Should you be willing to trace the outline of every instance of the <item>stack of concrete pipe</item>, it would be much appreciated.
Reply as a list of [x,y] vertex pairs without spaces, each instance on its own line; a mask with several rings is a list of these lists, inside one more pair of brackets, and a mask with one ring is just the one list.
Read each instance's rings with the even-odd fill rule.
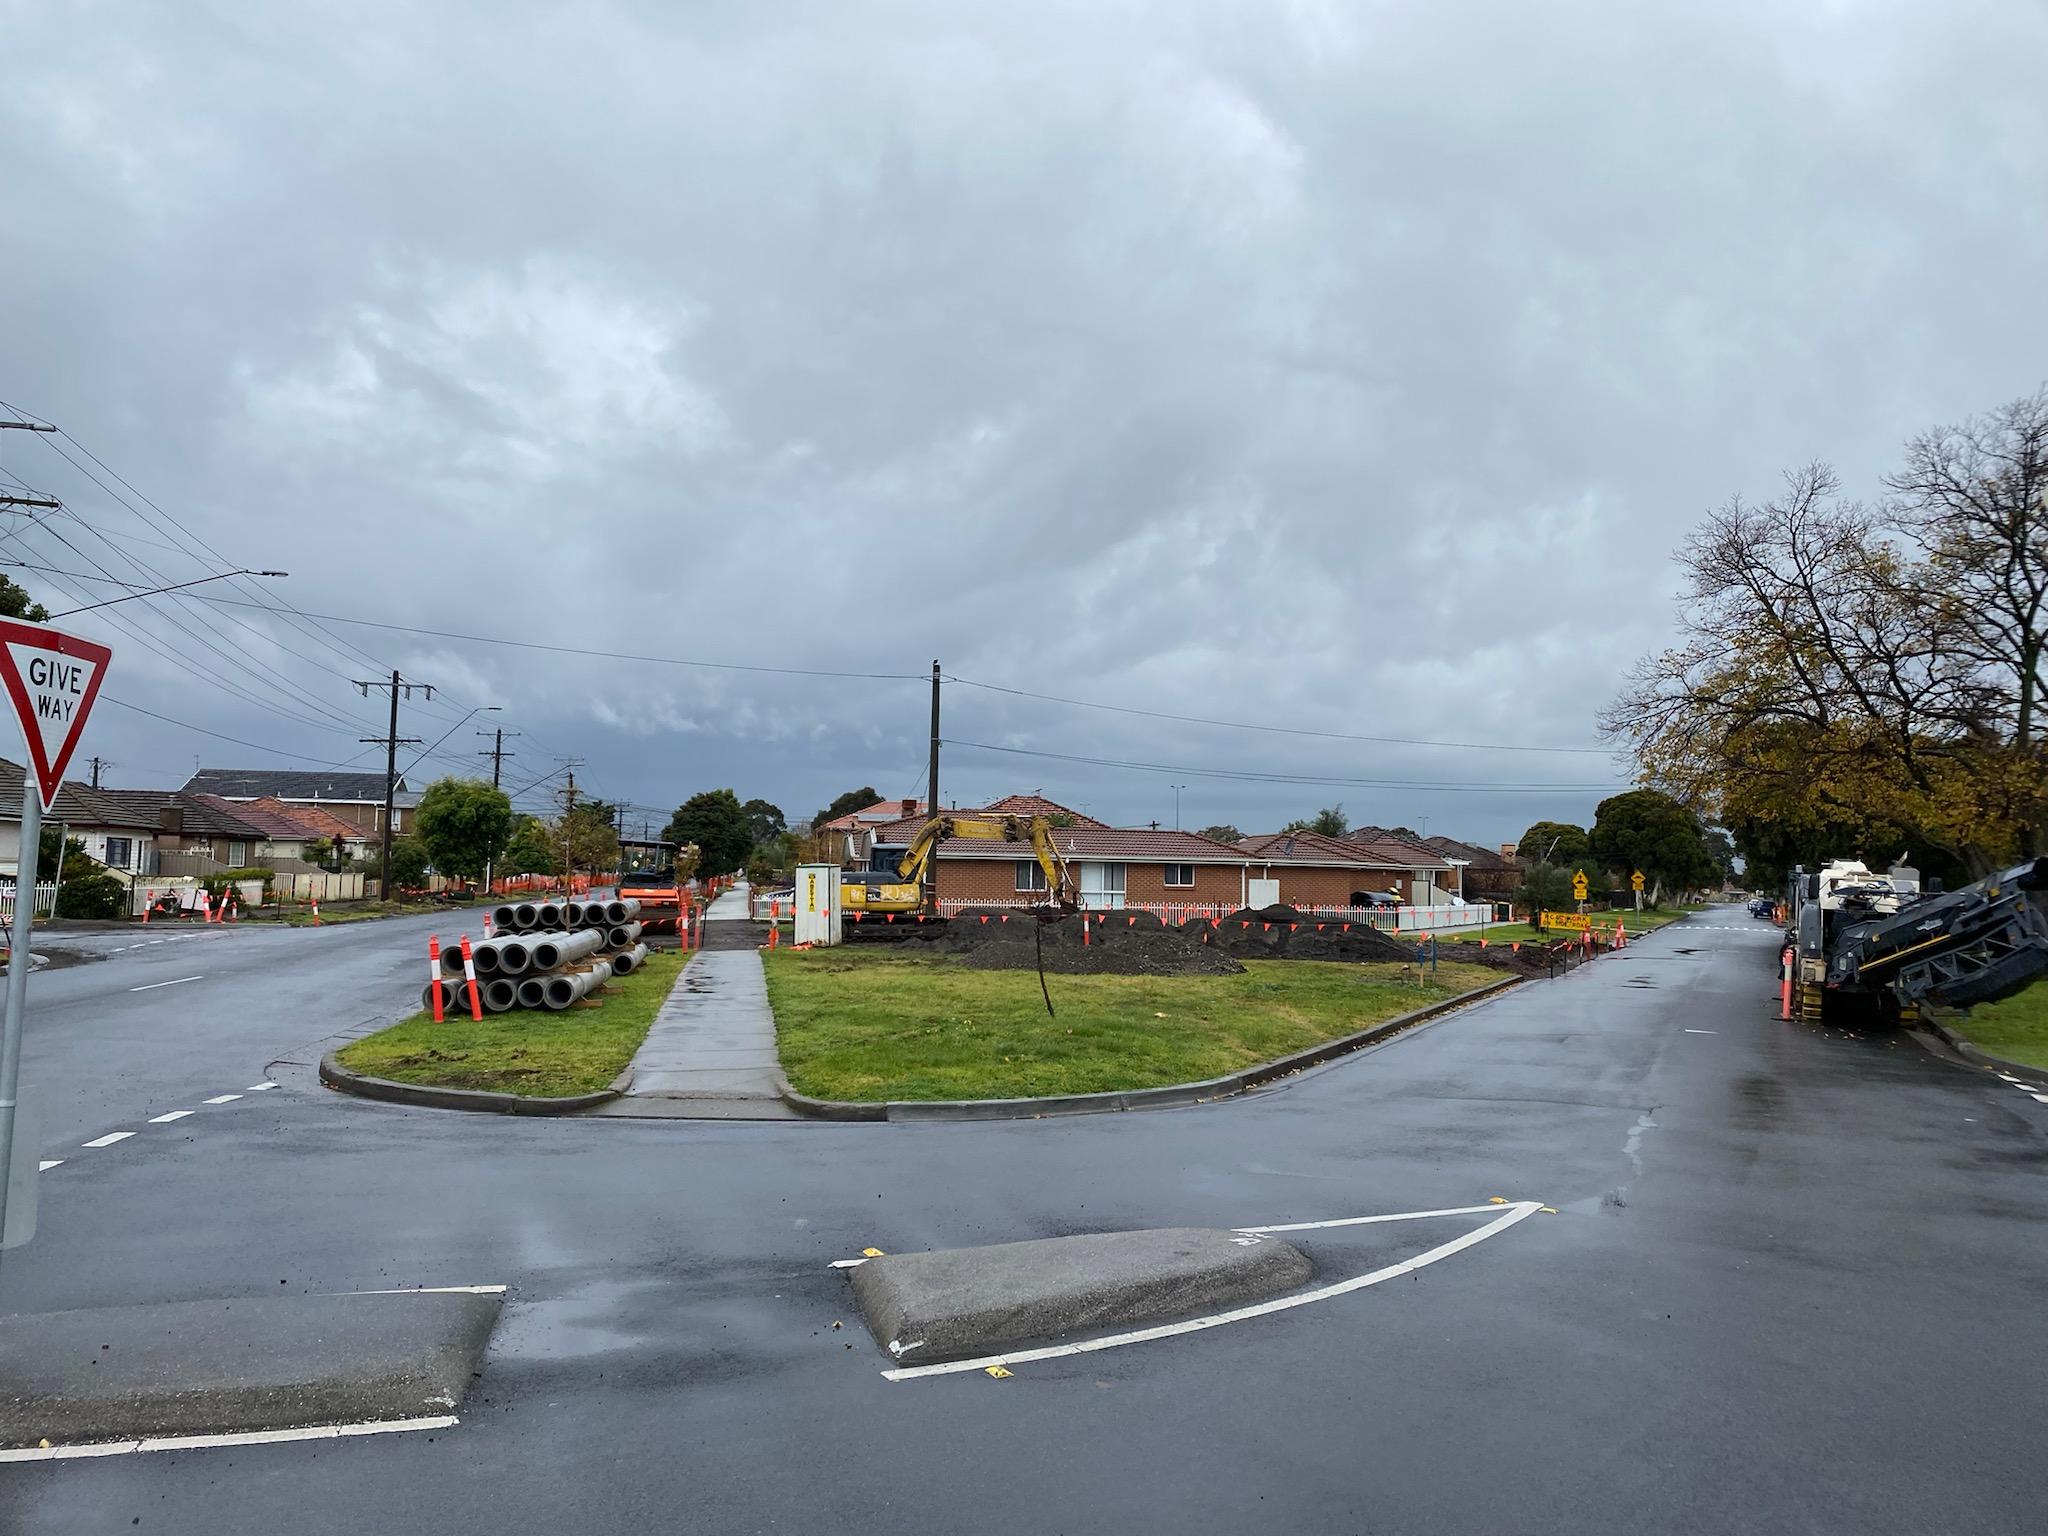
[[[640,940],[639,901],[611,900],[501,904],[492,913],[496,936],[470,945],[482,1007],[494,1013],[518,1008],[566,1010],[616,976],[621,978],[644,966],[650,951]],[[423,1005],[433,1008],[435,986],[442,988],[442,1010],[467,1011],[461,946],[452,944],[442,951],[443,979],[423,989]]]

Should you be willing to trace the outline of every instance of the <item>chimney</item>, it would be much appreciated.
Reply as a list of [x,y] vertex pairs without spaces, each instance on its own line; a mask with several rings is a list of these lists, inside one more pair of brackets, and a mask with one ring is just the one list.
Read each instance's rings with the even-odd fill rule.
[[1516,858],[1518,844],[1511,842],[1499,844],[1499,852],[1503,860],[1511,861]]
[[906,819],[917,816],[919,802],[914,798],[903,798],[901,802],[901,816]]

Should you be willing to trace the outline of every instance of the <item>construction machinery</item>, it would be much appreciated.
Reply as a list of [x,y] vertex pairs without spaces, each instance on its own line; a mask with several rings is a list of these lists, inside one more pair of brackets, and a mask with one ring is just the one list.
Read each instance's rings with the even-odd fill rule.
[[923,879],[939,844],[950,837],[1028,845],[1044,881],[1044,909],[1069,914],[1079,909],[1078,879],[1054,843],[1052,823],[1045,817],[997,814],[935,815],[920,828],[893,870],[841,871],[841,909],[848,913],[898,914],[919,912],[924,904]]
[[2040,857],[1951,892],[1923,891],[1916,872],[1900,867],[1880,874],[1855,861],[1835,861],[1816,871],[1795,870],[1789,880],[1786,907],[1799,1017],[1818,1022],[1833,1001],[1874,1003],[1888,1018],[1915,1017],[1922,1002],[1961,1007],[2008,997],[2048,972],[2048,859]]
[[678,933],[678,922],[685,896],[685,888],[677,879],[673,868],[655,870],[628,871],[619,877],[618,899],[639,902],[638,916],[643,925],[642,932],[649,936],[672,937]]

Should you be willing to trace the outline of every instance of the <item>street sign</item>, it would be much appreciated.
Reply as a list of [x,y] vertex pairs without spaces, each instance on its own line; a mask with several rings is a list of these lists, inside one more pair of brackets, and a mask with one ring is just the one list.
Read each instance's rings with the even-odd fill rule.
[[1544,911],[1541,915],[1542,927],[1547,930],[1552,929],[1579,931],[1589,931],[1591,924],[1591,917],[1587,914]]
[[1574,873],[1573,880],[1573,889],[1574,899],[1578,901],[1585,901],[1588,897],[1589,885],[1588,878],[1582,869]]
[[0,618],[0,674],[21,725],[29,767],[24,771],[10,965],[5,978],[4,1013],[0,1013],[0,1243],[12,1248],[28,1241],[34,1230],[33,1193],[15,1194],[39,1166],[37,1137],[16,1104],[34,908],[33,898],[42,813],[53,806],[66,767],[80,739],[112,653],[108,647],[19,620]]
[[1641,870],[1635,870],[1631,877],[1631,885],[1633,890],[1639,893],[1645,889],[1645,876]]
[[23,621],[0,618],[0,674],[22,728],[26,748],[44,812],[52,809],[66,767],[78,744],[111,655],[109,647]]

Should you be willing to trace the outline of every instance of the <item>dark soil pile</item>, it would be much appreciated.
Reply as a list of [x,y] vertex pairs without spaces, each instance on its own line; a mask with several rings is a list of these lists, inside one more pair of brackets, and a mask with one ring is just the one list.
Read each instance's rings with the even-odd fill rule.
[[1318,918],[1281,904],[1263,909],[1242,909],[1218,920],[1191,919],[1182,930],[1199,942],[1206,929],[1209,944],[1237,957],[1257,959],[1303,959],[1345,962],[1413,961],[1415,945],[1360,923]]
[[1222,951],[1166,927],[1154,916],[1140,913],[1103,913],[1089,923],[1088,943],[1083,944],[1081,919],[1072,916],[1042,923],[1032,914],[998,909],[968,910],[941,924],[902,919],[876,927],[867,919],[848,932],[853,942],[889,944],[946,957],[972,969],[1036,969],[1041,951],[1046,972],[1060,974],[1213,975],[1240,973],[1244,968]]

